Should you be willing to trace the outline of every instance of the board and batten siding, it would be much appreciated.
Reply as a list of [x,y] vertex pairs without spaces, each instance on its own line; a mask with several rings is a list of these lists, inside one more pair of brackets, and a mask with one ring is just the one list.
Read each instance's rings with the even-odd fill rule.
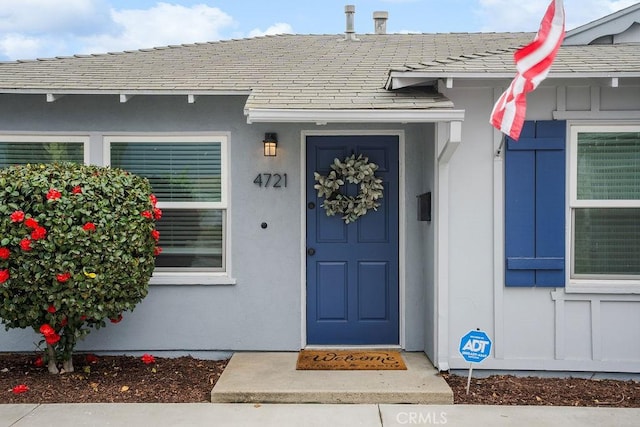
[[[454,87],[443,92],[457,107],[465,110],[462,143],[450,161],[449,189],[449,297],[445,309],[449,337],[447,357],[435,362],[453,369],[467,369],[469,365],[459,354],[460,338],[471,329],[480,328],[493,338],[492,356],[473,368],[480,369],[585,371],[640,372],[640,329],[628,325],[640,325],[640,294],[569,293],[564,286],[565,272],[559,273],[559,259],[565,257],[564,241],[568,223],[545,233],[560,233],[562,251],[552,247],[548,256],[514,255],[505,223],[509,221],[509,210],[505,211],[507,192],[522,190],[505,186],[505,181],[513,171],[505,170],[505,155],[508,149],[501,134],[489,125],[488,118],[494,103],[504,87],[487,88],[478,82],[456,82]],[[527,120],[533,123],[552,123],[565,128],[572,123],[588,124],[599,118],[601,123],[613,122],[638,123],[640,119],[640,87],[611,88],[606,86],[589,87],[584,83],[559,87],[547,82],[528,96]],[[547,195],[557,200],[560,191],[567,204],[566,184],[563,180],[562,187]],[[567,209],[565,204],[562,215],[566,221]],[[538,273],[532,267],[544,267]],[[523,221],[536,221],[534,216]],[[535,204],[526,208],[535,210]]]

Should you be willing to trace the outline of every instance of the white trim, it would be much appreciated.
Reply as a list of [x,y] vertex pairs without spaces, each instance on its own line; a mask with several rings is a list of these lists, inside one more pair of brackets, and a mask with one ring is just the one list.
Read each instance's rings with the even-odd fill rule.
[[83,143],[83,160],[84,164],[90,164],[90,136],[87,134],[72,134],[51,132],[43,133],[18,133],[4,132],[0,134],[0,138],[7,139],[1,142],[20,143]]
[[228,285],[235,284],[236,280],[231,276],[231,234],[230,181],[230,157],[229,148],[230,132],[217,132],[197,133],[187,132],[183,133],[177,132],[172,133],[132,132],[130,133],[107,133],[102,135],[103,161],[104,166],[110,166],[110,146],[112,142],[164,143],[169,144],[180,142],[214,142],[220,144],[221,154],[221,200],[217,202],[158,202],[158,208],[188,209],[208,209],[224,211],[223,224],[224,233],[223,238],[223,271],[215,270],[208,270],[198,271],[194,269],[159,270],[155,270],[150,281],[150,285]]
[[248,124],[264,122],[314,123],[318,124],[337,123],[418,123],[448,121],[459,121],[464,120],[465,110],[443,109],[334,109],[330,110],[324,109],[246,109],[245,113]]
[[226,273],[212,272],[187,272],[183,273],[169,272],[154,272],[149,283],[151,285],[165,285],[169,286],[174,285],[235,285],[237,280]]
[[1,88],[0,93],[7,94],[26,94],[45,95],[47,99],[52,99],[52,102],[65,95],[115,95],[119,96],[123,92],[129,95],[142,95],[153,96],[164,95],[169,96],[182,95],[225,96],[229,95],[234,96],[247,96],[251,94],[251,90],[168,90],[146,89],[127,89],[123,88],[119,89],[72,89],[56,90],[36,89],[20,88],[16,89],[6,88]]
[[440,155],[447,143],[448,137],[447,123],[440,123],[436,126],[435,145],[435,157],[433,166],[435,171],[435,185],[437,189],[435,193],[434,214],[433,222],[435,229],[435,250],[434,275],[436,307],[435,341],[435,366],[441,371],[449,370],[449,163],[442,163],[439,159]]
[[[504,170],[504,157],[503,152],[499,152],[505,139],[502,132],[493,127],[493,141],[494,153],[499,153],[494,156],[493,161],[493,259],[493,316],[493,354],[495,359],[504,359],[505,352],[504,327],[504,313],[505,271],[504,267],[505,251],[505,243],[504,245],[505,231],[504,225],[505,217],[505,213],[504,204],[505,200],[504,185],[505,181]],[[494,99],[498,99],[501,93],[496,89],[494,89]]]
[[[405,134],[404,130],[346,130],[314,131],[306,130],[301,132],[301,212],[301,314],[301,348],[307,348],[307,340],[306,329],[307,325],[306,306],[307,299],[306,284],[306,215],[307,205],[306,182],[307,177],[306,158],[306,140],[308,136],[338,136],[361,135],[390,135],[398,137],[399,162],[398,182],[399,200],[398,212],[399,216],[398,232],[399,280],[399,348],[406,348],[406,305],[404,300],[406,293],[406,275],[402,273],[406,271],[406,197],[405,193],[406,189],[405,179],[406,177]],[[389,344],[374,347],[393,348]]]
[[640,200],[581,200],[577,198],[577,164],[578,134],[582,132],[640,132],[640,126],[634,124],[609,122],[605,121],[591,124],[581,123],[568,123],[567,136],[568,146],[567,165],[567,185],[568,203],[566,215],[565,254],[565,288],[568,293],[638,294],[640,294],[640,278],[631,275],[627,280],[622,276],[574,275],[574,209],[590,207],[601,208],[640,208]]
[[462,121],[450,121],[449,124],[449,136],[447,140],[438,155],[438,162],[442,164],[448,163],[455,152],[459,146],[462,140]]

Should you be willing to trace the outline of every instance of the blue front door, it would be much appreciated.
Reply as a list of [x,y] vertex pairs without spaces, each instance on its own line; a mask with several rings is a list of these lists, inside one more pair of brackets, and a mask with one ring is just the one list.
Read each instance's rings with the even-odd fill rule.
[[[307,345],[399,345],[399,257],[398,252],[399,214],[398,210],[399,154],[398,135],[363,135],[359,136],[307,136],[306,192],[307,212],[306,218],[307,272]],[[314,171],[326,176],[335,158],[342,160],[352,154],[361,154],[380,167],[375,174],[383,180],[384,190],[381,206],[375,211],[371,210],[353,223],[347,224],[338,216],[327,216],[315,189]],[[343,190],[350,194],[357,194],[358,189],[355,184],[350,184]]]

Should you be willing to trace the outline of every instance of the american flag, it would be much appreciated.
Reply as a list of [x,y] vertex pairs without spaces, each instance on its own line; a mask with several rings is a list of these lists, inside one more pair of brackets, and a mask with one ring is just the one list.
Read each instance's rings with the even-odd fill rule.
[[529,44],[516,51],[514,55],[517,73],[507,90],[503,93],[496,103],[491,114],[490,121],[492,125],[515,140],[519,139],[526,113],[526,94],[536,89],[539,84],[545,79],[549,71],[564,38],[565,32],[565,18],[562,0],[553,0],[548,7],[541,23],[540,28],[534,40]]

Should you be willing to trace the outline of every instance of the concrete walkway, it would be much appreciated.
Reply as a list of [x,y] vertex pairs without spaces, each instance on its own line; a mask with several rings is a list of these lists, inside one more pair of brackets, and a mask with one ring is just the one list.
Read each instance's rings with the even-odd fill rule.
[[453,392],[446,382],[437,372],[424,353],[401,353],[408,370],[348,371],[296,370],[297,352],[235,352],[211,393],[211,401],[219,403],[313,403],[334,404],[339,403],[362,404],[397,403],[424,404],[453,404]]
[[499,426],[538,427],[551,426],[574,427],[615,427],[637,426],[640,419],[640,408],[624,409],[524,406],[436,405],[408,405],[366,404],[362,405],[308,404],[223,404],[198,403],[194,404],[73,404],[19,405],[0,404],[0,427],[25,427],[68,426],[75,427],[90,426],[94,427],[111,426],[185,426],[250,427],[254,426],[269,427],[348,427],[361,426],[374,427],[443,425],[450,426]]

